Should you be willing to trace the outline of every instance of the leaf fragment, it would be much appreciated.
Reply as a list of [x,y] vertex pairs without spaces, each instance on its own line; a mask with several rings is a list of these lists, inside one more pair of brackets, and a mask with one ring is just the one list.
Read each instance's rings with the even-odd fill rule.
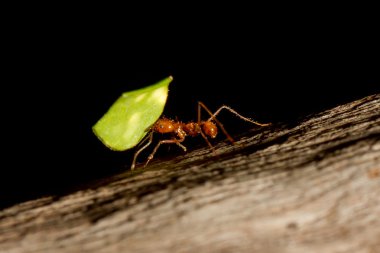
[[122,151],[130,149],[137,145],[148,132],[150,127],[159,119],[164,109],[167,100],[169,88],[168,87],[173,79],[171,76],[149,86],[136,90],[125,92],[116,100],[105,114],[98,121],[92,128],[95,135],[109,148],[116,151]]

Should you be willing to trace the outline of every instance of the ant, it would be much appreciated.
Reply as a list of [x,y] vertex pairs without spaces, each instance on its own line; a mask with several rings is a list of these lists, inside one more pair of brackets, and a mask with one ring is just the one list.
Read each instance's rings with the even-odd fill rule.
[[[265,123],[265,124],[257,122],[243,116],[228,106],[224,105],[219,108],[214,114],[203,103],[199,101],[198,104],[198,117],[197,122],[191,121],[187,123],[176,121],[163,117],[157,120],[149,129],[150,132],[148,136],[141,141],[139,147],[147,140],[149,141],[135,153],[131,167],[132,171],[135,167],[136,160],[138,155],[152,143],[154,133],[168,134],[169,133],[173,135],[173,138],[160,140],[148,157],[144,167],[151,161],[161,144],[176,144],[186,152],[187,148],[182,143],[187,136],[193,137],[201,135],[211,149],[215,150],[207,137],[214,138],[218,135],[218,125],[229,141],[233,144],[234,140],[228,133],[220,121],[215,117],[224,109],[226,109],[241,119],[259,126],[268,126],[272,123]],[[206,120],[201,120],[201,111],[202,107],[211,117]]]

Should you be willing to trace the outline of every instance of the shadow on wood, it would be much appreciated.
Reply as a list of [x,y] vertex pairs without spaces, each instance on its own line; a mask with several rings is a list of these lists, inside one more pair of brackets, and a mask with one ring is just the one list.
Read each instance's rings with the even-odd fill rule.
[[380,244],[380,93],[305,118],[296,126],[274,125],[270,128],[255,128],[235,138],[237,144],[231,145],[226,141],[217,144],[215,154],[204,147],[167,160],[157,158],[146,168],[104,179],[88,188],[62,196],[49,196],[18,204],[0,211],[0,251],[5,252],[318,252],[377,252]]

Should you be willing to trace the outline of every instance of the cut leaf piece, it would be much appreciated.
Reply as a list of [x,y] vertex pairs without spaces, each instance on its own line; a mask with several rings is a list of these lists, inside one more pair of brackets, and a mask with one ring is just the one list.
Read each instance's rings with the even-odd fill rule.
[[123,151],[132,148],[137,145],[148,132],[149,128],[159,119],[164,109],[168,95],[168,87],[173,78],[170,76],[155,84],[136,90],[123,93],[114,103],[104,115],[93,127],[93,131],[98,138],[109,148],[116,151]]

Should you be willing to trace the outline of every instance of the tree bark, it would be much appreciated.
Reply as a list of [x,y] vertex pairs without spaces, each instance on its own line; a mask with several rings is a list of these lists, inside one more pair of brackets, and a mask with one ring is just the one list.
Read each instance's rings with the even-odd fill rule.
[[255,128],[238,137],[234,146],[224,142],[217,143],[215,153],[204,146],[175,158],[163,160],[156,156],[149,166],[108,178],[89,187],[60,197],[49,196],[18,204],[0,211],[0,252],[186,252],[380,252],[380,93],[305,118],[295,126],[283,125],[274,125],[268,128]]

